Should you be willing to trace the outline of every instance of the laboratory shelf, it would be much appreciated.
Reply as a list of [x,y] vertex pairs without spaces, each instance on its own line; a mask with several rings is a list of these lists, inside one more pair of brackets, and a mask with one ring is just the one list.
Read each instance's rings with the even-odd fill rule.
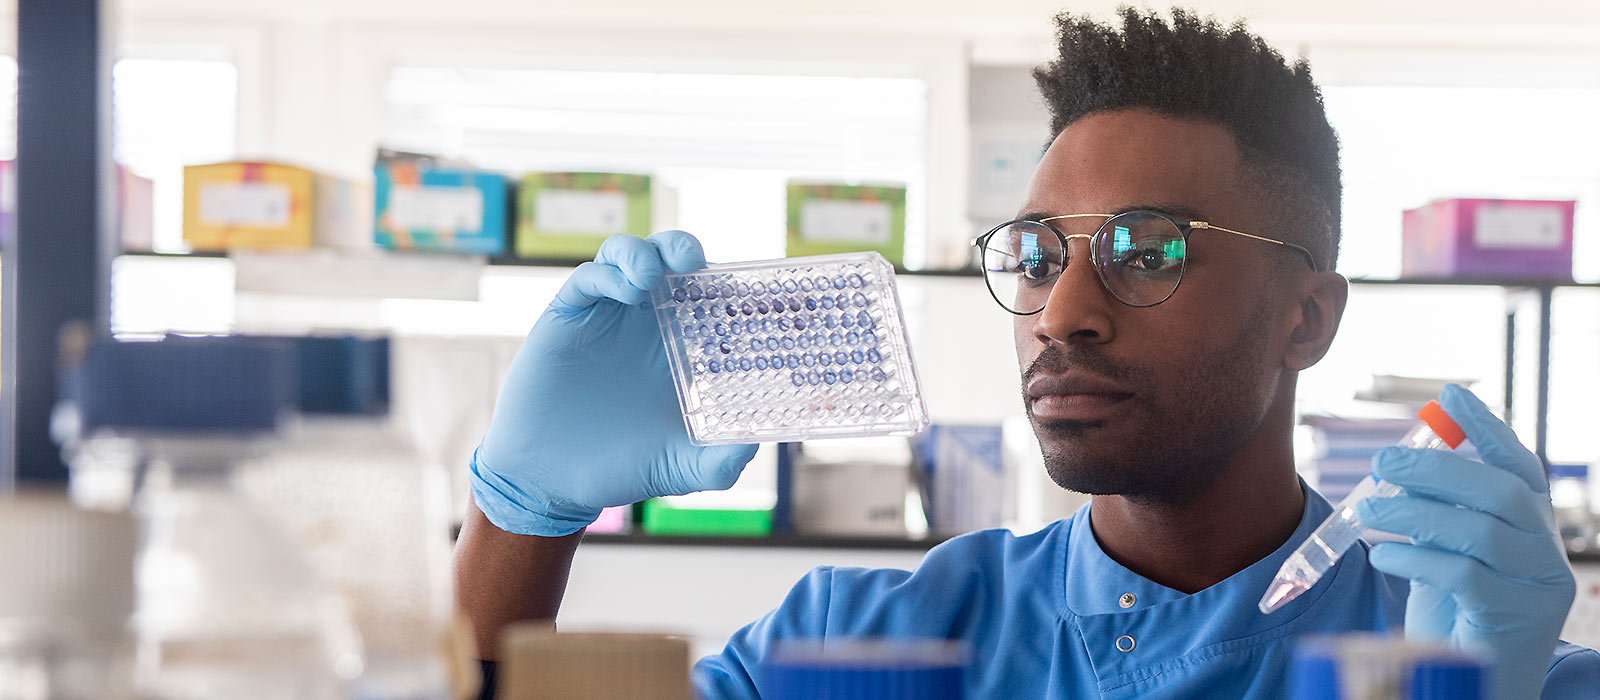
[[584,535],[584,544],[764,548],[808,549],[891,550],[925,551],[943,542],[947,538],[935,537],[917,539],[894,537],[827,536],[823,535],[781,535],[750,537],[676,536],[653,535],[642,533],[597,533]]
[[[1352,285],[1376,288],[1387,287],[1489,287],[1536,295],[1537,303],[1528,311],[1507,310],[1505,328],[1505,405],[1501,407],[1504,415],[1511,416],[1514,409],[1531,410],[1535,418],[1533,445],[1535,453],[1547,461],[1550,378],[1549,360],[1553,295],[1560,289],[1600,289],[1600,282],[1551,279],[1511,278],[1390,279],[1357,277],[1349,279]],[[465,263],[478,271],[495,268],[522,268],[571,269],[582,262],[574,259],[520,258],[508,255],[485,257],[415,254],[394,254],[395,267],[387,267],[384,255],[354,256],[353,260],[364,262],[372,271],[373,288],[389,289],[376,283],[392,276],[408,287],[401,296],[448,299],[472,295],[471,269],[457,275],[449,293],[430,291],[418,281],[419,274],[403,275],[400,267],[454,269]],[[1530,350],[1534,359],[1534,403],[1530,407],[1513,406],[1510,397],[1516,396],[1517,356]],[[914,277],[935,277],[981,279],[980,271],[972,268],[897,270],[897,274]],[[123,255],[168,258],[228,258],[228,253],[166,253],[128,252]],[[1518,347],[1518,326],[1537,328],[1536,341],[1531,348]],[[332,285],[352,285],[343,275],[333,275]],[[436,283],[441,275],[423,274],[420,278]],[[325,295],[331,290],[324,286],[318,290]],[[254,256],[239,255],[246,262]],[[429,257],[438,257],[437,264],[430,262]],[[358,289],[368,285],[354,284]]]

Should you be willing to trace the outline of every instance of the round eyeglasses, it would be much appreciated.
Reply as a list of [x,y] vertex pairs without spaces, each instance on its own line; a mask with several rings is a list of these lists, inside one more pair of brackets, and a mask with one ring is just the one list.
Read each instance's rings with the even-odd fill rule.
[[[1202,221],[1180,221],[1154,211],[1132,211],[1119,214],[1079,214],[1006,222],[975,240],[982,253],[982,267],[987,287],[999,305],[1016,315],[1032,315],[1043,311],[1055,282],[1069,262],[1068,240],[1075,238],[1089,238],[1091,263],[1106,290],[1121,303],[1140,308],[1158,305],[1171,297],[1179,286],[1186,264],[1190,233],[1198,229],[1211,229],[1277,245],[1298,251],[1314,271],[1318,268],[1309,250],[1294,244],[1210,225]],[[1064,235],[1048,222],[1073,218],[1104,218],[1096,233]]]

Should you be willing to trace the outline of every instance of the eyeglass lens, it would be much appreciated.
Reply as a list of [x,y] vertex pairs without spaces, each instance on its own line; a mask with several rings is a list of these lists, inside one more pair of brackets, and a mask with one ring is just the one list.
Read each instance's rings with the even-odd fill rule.
[[[1113,296],[1129,306],[1143,307],[1163,303],[1176,289],[1185,266],[1187,244],[1180,229],[1173,221],[1153,213],[1131,212],[1106,219],[1091,239],[1092,256],[1100,281]],[[1060,236],[1046,224],[1030,221],[1016,221],[1000,226],[983,239],[982,262],[986,282],[998,302],[1015,314],[1033,314],[1043,309],[1056,281],[1068,262],[1069,253]]]

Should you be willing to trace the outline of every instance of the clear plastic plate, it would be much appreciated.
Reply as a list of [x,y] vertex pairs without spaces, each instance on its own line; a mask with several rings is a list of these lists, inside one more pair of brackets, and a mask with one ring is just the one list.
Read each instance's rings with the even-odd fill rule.
[[694,273],[669,275],[651,294],[691,442],[698,445],[793,441],[822,438],[915,434],[930,423],[909,347],[892,266],[880,255],[871,252],[713,265]]

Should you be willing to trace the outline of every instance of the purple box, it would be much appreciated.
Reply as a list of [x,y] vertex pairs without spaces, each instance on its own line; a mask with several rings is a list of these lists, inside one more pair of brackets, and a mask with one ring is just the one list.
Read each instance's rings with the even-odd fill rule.
[[15,235],[17,199],[16,188],[16,172],[14,160],[0,161],[0,244],[10,244]]
[[1402,277],[1429,278],[1455,277],[1571,280],[1575,201],[1472,199],[1437,200],[1424,207],[1404,211]]

